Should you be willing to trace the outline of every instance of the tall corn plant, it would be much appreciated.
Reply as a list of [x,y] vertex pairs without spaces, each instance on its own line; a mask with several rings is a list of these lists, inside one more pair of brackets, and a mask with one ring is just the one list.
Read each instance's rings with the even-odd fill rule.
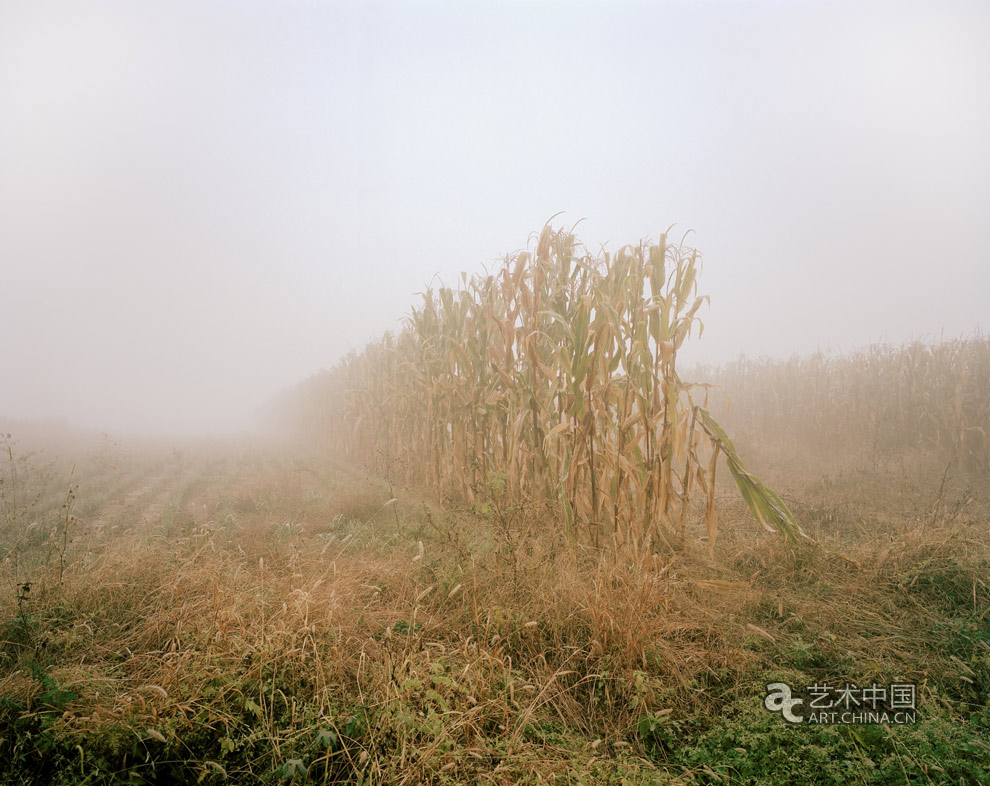
[[516,497],[547,500],[557,507],[568,534],[599,546],[607,538],[621,542],[642,542],[679,531],[684,539],[694,492],[705,500],[709,545],[715,543],[714,483],[718,457],[723,454],[748,506],[765,527],[796,537],[802,534],[781,500],[744,469],[729,439],[705,408],[707,387],[684,382],[677,373],[677,355],[694,330],[704,330],[697,313],[708,298],[697,293],[700,255],[661,236],[657,244],[642,243],[596,258],[581,252],[571,234],[545,227],[534,249],[504,259],[494,272],[463,278],[460,286],[428,289],[398,336],[388,336],[338,365],[324,385],[329,401],[321,413],[329,437],[353,458],[366,460],[383,453],[399,461],[409,482],[424,484],[449,497],[468,500],[496,475]]

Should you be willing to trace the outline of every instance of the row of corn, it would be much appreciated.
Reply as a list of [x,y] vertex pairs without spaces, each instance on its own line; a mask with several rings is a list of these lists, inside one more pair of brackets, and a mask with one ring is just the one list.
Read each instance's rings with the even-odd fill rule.
[[733,402],[730,420],[735,429],[750,434],[786,434],[804,449],[820,456],[843,456],[857,449],[878,459],[922,450],[948,461],[957,467],[985,475],[990,471],[990,337],[976,334],[969,338],[931,343],[916,341],[903,346],[880,345],[842,356],[820,354],[783,361],[743,359],[707,374],[729,393]]
[[494,484],[515,498],[550,502],[570,535],[598,544],[606,537],[625,542],[678,533],[684,537],[693,491],[703,495],[709,544],[715,541],[714,472],[720,452],[724,454],[754,513],[768,528],[796,532],[784,503],[744,470],[726,436],[694,397],[705,403],[707,388],[682,382],[676,371],[677,354],[694,329],[703,329],[697,314],[707,298],[697,293],[698,253],[661,237],[656,244],[640,243],[597,258],[581,252],[572,234],[544,228],[535,250],[508,257],[493,272],[462,278],[460,287],[428,289],[401,331],[352,354],[305,389],[309,428],[317,424],[321,437],[354,460],[371,462],[453,499],[470,500]]

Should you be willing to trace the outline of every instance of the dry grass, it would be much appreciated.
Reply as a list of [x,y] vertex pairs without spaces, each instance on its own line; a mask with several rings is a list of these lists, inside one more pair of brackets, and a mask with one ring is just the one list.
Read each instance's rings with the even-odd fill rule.
[[[159,782],[163,779],[245,783],[272,776],[313,782],[400,783],[705,782],[705,770],[679,758],[673,739],[694,740],[736,701],[759,700],[759,682],[782,668],[832,680],[900,677],[922,683],[927,708],[962,716],[987,687],[979,640],[946,634],[960,619],[985,621],[988,614],[986,512],[935,506],[935,515],[916,519],[900,512],[901,528],[882,539],[854,537],[837,526],[822,538],[845,557],[814,546],[795,548],[770,537],[729,537],[717,562],[697,546],[666,557],[630,546],[603,552],[567,544],[558,530],[539,525],[546,510],[511,503],[491,490],[471,508],[439,508],[399,491],[395,516],[379,514],[391,491],[384,483],[307,460],[259,462],[249,455],[234,459],[181,507],[170,532],[133,531],[102,547],[96,542],[71,553],[63,581],[24,602],[11,593],[0,599],[4,627],[0,689],[5,708],[4,756],[38,770],[43,782]],[[42,759],[38,740],[51,746]]]

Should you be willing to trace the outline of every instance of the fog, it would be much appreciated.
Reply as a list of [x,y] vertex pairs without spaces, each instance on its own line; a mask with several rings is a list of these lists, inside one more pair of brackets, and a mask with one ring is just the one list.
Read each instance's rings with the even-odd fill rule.
[[704,337],[691,351],[699,362],[851,349],[875,342],[961,336],[990,323],[990,7],[983,3],[698,3],[532,2],[347,4],[307,2],[0,2],[0,418],[64,418],[77,426],[168,435],[247,429],[266,400],[396,326],[431,280],[451,283],[520,248],[554,215],[593,251],[658,236],[669,226],[704,254],[701,290],[711,295]]

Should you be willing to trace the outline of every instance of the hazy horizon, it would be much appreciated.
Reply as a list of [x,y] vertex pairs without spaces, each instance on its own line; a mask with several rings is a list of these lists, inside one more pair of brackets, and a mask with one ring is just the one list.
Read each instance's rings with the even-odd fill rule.
[[397,325],[434,277],[450,285],[526,245],[552,214],[592,252],[655,238],[670,225],[705,257],[699,289],[712,299],[686,363],[850,350],[876,343],[966,336],[990,323],[990,51],[984,45],[990,7],[980,3],[702,2],[309,3],[304,0],[51,3],[0,1],[0,415],[0,421],[64,419],[84,429],[180,435],[242,430],[269,400]]

